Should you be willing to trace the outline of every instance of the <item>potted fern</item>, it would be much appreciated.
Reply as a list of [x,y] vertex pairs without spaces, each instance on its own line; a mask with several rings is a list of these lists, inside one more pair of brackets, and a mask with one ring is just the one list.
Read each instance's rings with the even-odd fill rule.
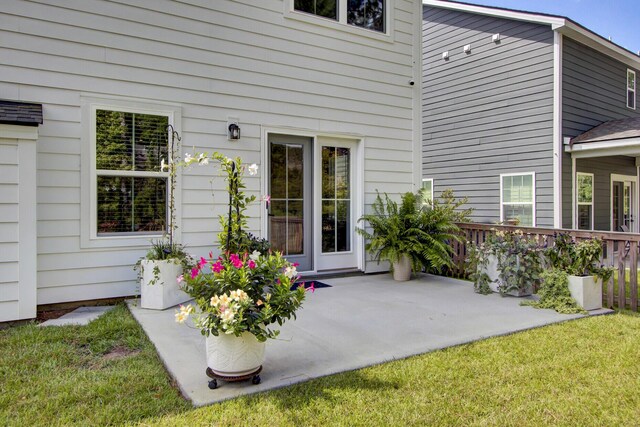
[[176,141],[182,140],[170,124],[168,129],[171,133],[170,156],[167,164],[162,158],[161,171],[168,170],[170,190],[169,195],[169,225],[166,233],[161,239],[151,242],[151,247],[145,256],[138,261],[135,267],[138,271],[140,283],[141,308],[162,310],[184,302],[191,298],[181,288],[178,278],[182,276],[184,271],[190,271],[194,264],[193,260],[181,244],[174,242],[174,234],[177,227],[175,223],[175,200],[174,196],[176,181],[176,173],[178,165],[176,161],[178,148]]
[[455,221],[462,219],[456,209],[465,201],[455,202],[450,191],[443,195],[444,202],[434,201],[430,204],[426,203],[423,192],[417,193],[408,192],[402,195],[400,204],[394,201],[385,193],[383,198],[378,192],[376,199],[372,205],[372,213],[364,215],[358,221],[368,223],[371,232],[366,228],[357,228],[357,232],[367,239],[366,250],[372,252],[376,261],[387,260],[391,263],[391,270],[396,281],[406,281],[410,279],[412,272],[437,270],[452,265],[452,251],[450,243],[453,240],[460,240],[460,233]]

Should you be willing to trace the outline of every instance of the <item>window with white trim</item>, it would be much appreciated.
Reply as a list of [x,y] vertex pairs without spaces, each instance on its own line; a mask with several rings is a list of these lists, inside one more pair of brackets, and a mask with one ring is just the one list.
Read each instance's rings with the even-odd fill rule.
[[636,110],[636,74],[634,70],[627,69],[627,107]]
[[431,206],[433,202],[433,179],[422,179],[422,191],[424,199],[423,200],[423,205],[426,205]]
[[169,172],[161,170],[161,161],[169,162],[168,137],[168,127],[171,118],[165,114],[146,113],[123,109],[113,109],[106,107],[96,107],[91,110],[93,125],[92,140],[94,156],[93,181],[95,226],[95,235],[99,237],[141,235],[161,235],[167,230],[168,210]]
[[520,226],[535,226],[535,173],[529,172],[521,174],[504,174],[500,175],[501,207],[501,222],[510,221],[517,221]]
[[592,230],[594,226],[594,192],[593,188],[594,184],[594,174],[578,172],[576,179],[577,211],[577,228],[584,230]]
[[389,0],[293,0],[293,10],[303,12],[344,23],[354,26],[384,33],[386,32],[386,2]]

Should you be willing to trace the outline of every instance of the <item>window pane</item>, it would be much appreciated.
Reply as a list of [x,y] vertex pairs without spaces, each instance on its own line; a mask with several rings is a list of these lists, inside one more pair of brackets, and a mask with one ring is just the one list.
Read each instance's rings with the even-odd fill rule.
[[335,242],[335,203],[332,199],[331,201],[322,201],[322,253],[335,252],[336,247]]
[[533,203],[533,175],[522,175],[520,176],[507,176],[503,177],[503,203]]
[[631,91],[628,91],[627,95],[628,99],[627,102],[627,106],[630,108],[635,108],[635,100],[636,102],[635,96],[635,92]]
[[532,205],[503,205],[503,217],[505,221],[517,219],[519,221],[519,225],[524,226],[533,226],[533,209]]
[[134,133],[133,135],[135,154],[135,170],[140,171],[160,171],[161,159],[168,160],[168,140],[167,136],[168,116],[163,116],[140,114],[133,114]]
[[424,198],[424,203],[428,204],[429,203],[433,200],[433,181],[429,180],[426,180],[422,181],[422,187]]
[[578,205],[578,229],[587,230],[591,230],[592,218],[592,205]]
[[627,88],[631,90],[635,90],[636,87],[635,82],[635,75],[634,73],[629,71],[627,74]]
[[578,178],[578,203],[592,203],[593,197],[593,177],[590,175],[585,175],[579,174],[577,178]]
[[349,24],[381,32],[385,32],[384,23],[385,19],[384,14],[384,0],[348,0],[347,11],[347,22]]
[[97,176],[97,233],[151,232],[164,232],[166,228],[167,206],[167,178],[142,178]]
[[300,11],[305,12],[324,17],[332,19],[337,20],[337,0],[294,0],[294,9]]
[[96,168],[106,170],[121,170],[160,171],[160,165],[162,157],[168,162],[168,140],[167,136],[168,116],[151,115],[102,110],[96,110]]

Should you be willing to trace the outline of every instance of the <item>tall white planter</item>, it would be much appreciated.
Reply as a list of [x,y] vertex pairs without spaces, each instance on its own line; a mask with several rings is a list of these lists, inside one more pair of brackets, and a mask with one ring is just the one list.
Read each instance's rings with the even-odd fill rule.
[[[497,256],[493,255],[488,255],[488,262],[486,267],[481,267],[481,271],[483,270],[488,275],[489,279],[488,287],[495,293],[499,293],[500,277],[500,273]],[[507,295],[519,297],[531,295],[533,290],[533,283],[529,288],[522,291],[511,291],[507,293]]]
[[594,310],[602,308],[602,279],[598,278],[597,281],[594,276],[575,276],[569,275],[569,282],[568,286],[572,297],[584,310]]
[[393,263],[393,276],[394,280],[399,281],[407,281],[411,279],[412,270],[411,267],[411,262],[410,258],[406,255],[402,255],[398,261]]
[[218,336],[209,335],[206,339],[206,349],[207,365],[213,372],[213,373],[222,377],[239,377],[253,374],[260,369],[264,361],[265,347],[267,343],[258,341],[254,335],[248,332],[244,332],[241,336],[229,335],[222,333]]
[[[190,300],[190,296],[181,290],[177,281],[177,277],[183,274],[182,270],[182,266],[178,260],[141,260],[142,273],[141,284],[141,308],[162,310]],[[158,268],[158,274],[153,273],[156,267]],[[154,283],[155,277],[159,278]]]

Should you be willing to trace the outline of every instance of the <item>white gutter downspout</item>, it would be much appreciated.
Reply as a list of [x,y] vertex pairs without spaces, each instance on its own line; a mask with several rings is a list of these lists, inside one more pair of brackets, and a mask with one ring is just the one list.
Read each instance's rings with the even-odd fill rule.
[[562,126],[562,34],[554,30],[554,48],[553,52],[554,60],[553,99],[553,208],[554,228],[562,228],[562,171],[563,149]]

